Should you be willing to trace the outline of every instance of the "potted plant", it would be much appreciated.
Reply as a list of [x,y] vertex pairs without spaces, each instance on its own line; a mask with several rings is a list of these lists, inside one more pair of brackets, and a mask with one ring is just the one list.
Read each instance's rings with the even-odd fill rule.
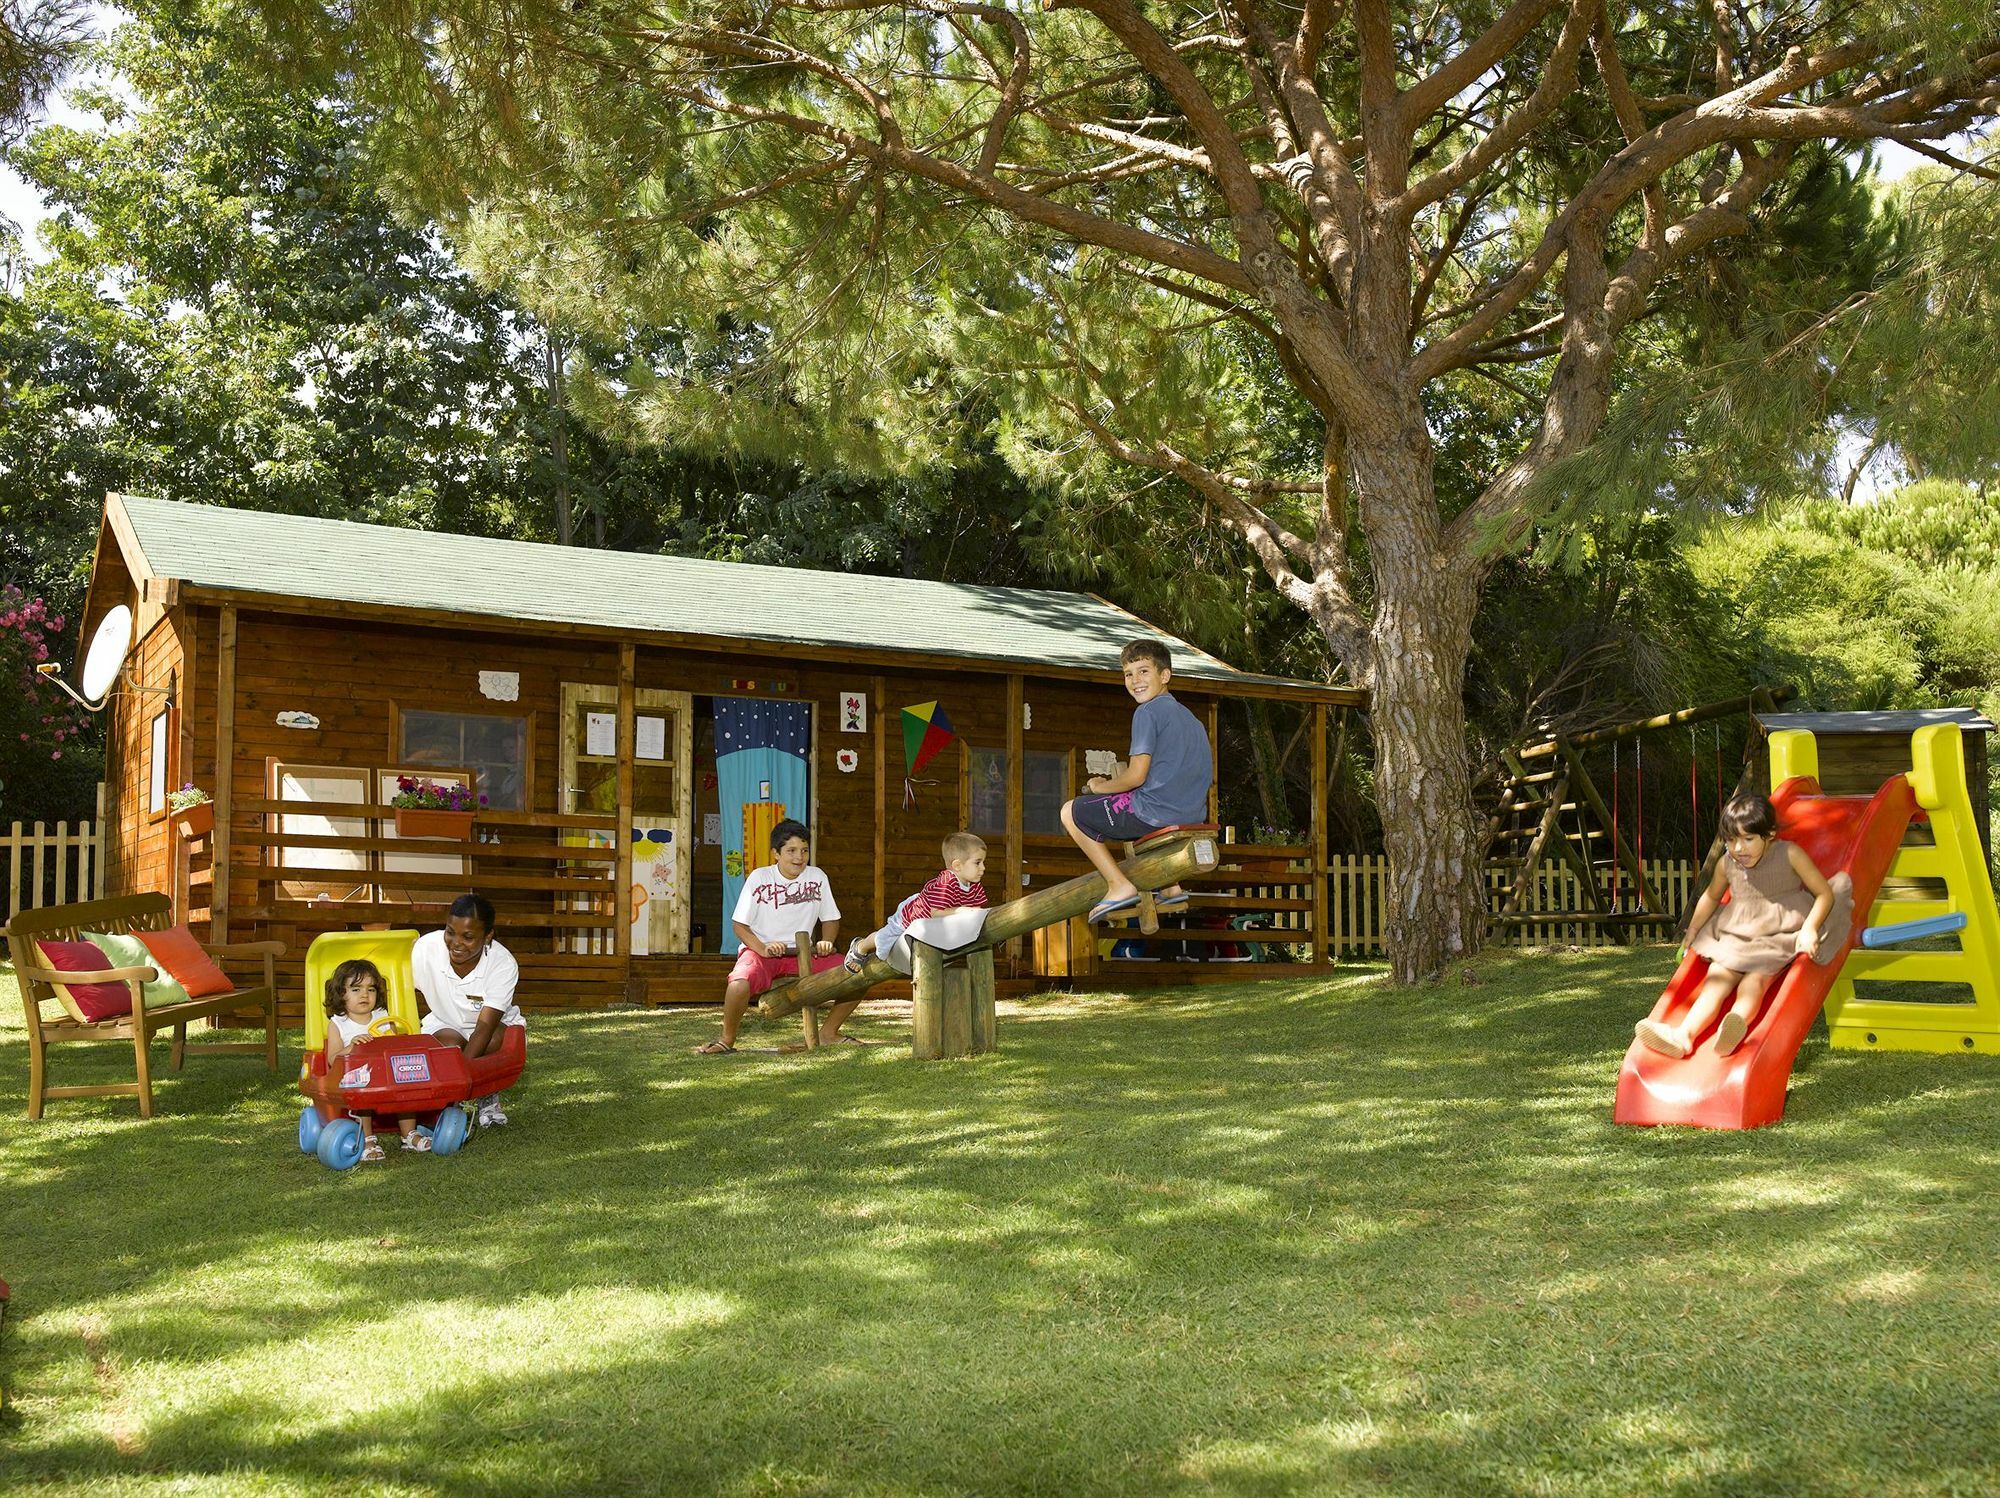
[[395,825],[398,837],[437,837],[469,840],[477,809],[486,805],[486,796],[475,794],[470,787],[458,784],[443,784],[406,776],[398,778],[398,790],[391,803],[395,810]]
[[214,808],[209,793],[188,782],[183,787],[168,794],[167,801],[170,818],[184,839],[193,839],[209,834],[214,826]]

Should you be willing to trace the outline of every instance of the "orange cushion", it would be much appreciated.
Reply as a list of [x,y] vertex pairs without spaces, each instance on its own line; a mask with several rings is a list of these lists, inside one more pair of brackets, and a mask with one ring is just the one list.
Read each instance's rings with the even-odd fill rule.
[[[52,985],[60,1002],[73,1018],[87,1024],[128,1015],[131,1011],[131,990],[123,981]],[[62,972],[100,972],[119,966],[91,942],[38,939],[37,944],[47,968]]]
[[226,994],[235,990],[236,985],[209,957],[195,940],[186,926],[180,925],[157,931],[138,931],[134,933],[156,960],[157,964],[183,986],[191,999]]

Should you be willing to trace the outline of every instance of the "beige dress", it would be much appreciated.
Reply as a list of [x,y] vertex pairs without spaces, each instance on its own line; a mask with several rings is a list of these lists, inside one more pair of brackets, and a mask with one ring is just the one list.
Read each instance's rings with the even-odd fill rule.
[[[1783,971],[1796,953],[1795,938],[1816,900],[1791,864],[1786,841],[1774,838],[1754,867],[1745,869],[1731,853],[1722,858],[1730,897],[1690,943],[1691,950],[1723,968],[1742,973],[1775,973]],[[1850,876],[1839,872],[1828,879],[1835,899],[1822,928],[1813,960],[1823,964],[1838,956],[1848,941],[1854,900]]]

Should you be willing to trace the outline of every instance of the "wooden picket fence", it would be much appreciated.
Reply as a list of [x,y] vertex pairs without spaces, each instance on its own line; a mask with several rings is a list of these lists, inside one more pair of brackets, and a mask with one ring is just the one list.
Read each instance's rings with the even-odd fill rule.
[[[1544,921],[1494,927],[1489,936],[1493,945],[1510,947],[1569,946],[1592,948],[1618,945],[1621,940],[1663,938],[1674,929],[1666,926],[1617,929],[1578,920],[1564,920],[1559,912],[1580,910],[1584,904],[1580,880],[1568,866],[1553,862],[1536,871],[1536,887],[1523,906],[1528,913],[1551,912]],[[1335,855],[1329,860],[1330,936],[1334,958],[1366,958],[1385,954],[1388,864],[1384,855]],[[1648,861],[1645,872],[1668,912],[1679,914],[1690,906],[1697,867],[1684,860]],[[1505,893],[1504,871],[1489,871],[1490,905],[1497,907]]]
[[104,787],[99,785],[96,820],[71,824],[63,820],[54,824],[13,822],[6,832],[0,834],[0,859],[4,859],[7,919],[25,908],[34,908],[100,898],[104,896]]

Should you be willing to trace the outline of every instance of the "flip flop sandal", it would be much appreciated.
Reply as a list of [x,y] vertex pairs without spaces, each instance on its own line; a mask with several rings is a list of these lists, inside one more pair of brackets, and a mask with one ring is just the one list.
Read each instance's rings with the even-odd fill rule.
[[831,1044],[841,1044],[867,1048],[876,1046],[882,1043],[862,1039],[852,1035],[842,1034],[835,1039]]
[[1095,924],[1118,912],[1136,908],[1140,902],[1137,894],[1119,899],[1100,901],[1090,909],[1086,917],[1087,924]]
[[862,955],[850,949],[843,961],[843,966],[847,972],[857,975],[862,974],[865,964],[865,960]]
[[692,1054],[712,1056],[735,1053],[735,1047],[717,1039],[703,1045],[692,1048]]
[[1190,897],[1186,890],[1175,894],[1154,896],[1154,904],[1156,909],[1178,908],[1187,904]]

